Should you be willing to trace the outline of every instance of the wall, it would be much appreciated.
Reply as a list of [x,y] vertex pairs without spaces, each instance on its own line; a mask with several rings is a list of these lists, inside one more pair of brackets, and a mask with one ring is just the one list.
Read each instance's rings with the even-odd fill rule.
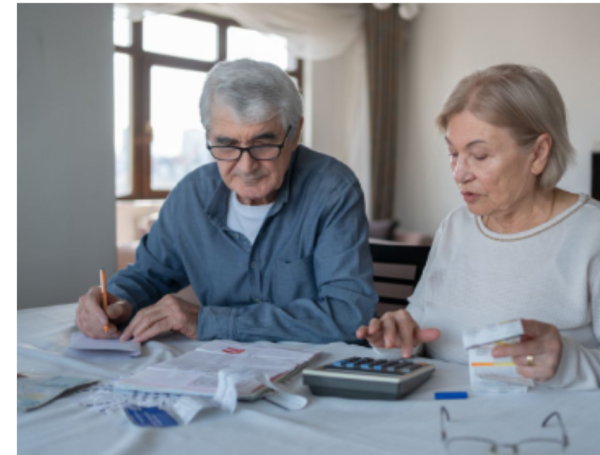
[[98,271],[102,266],[110,276],[116,270],[114,176],[112,109],[112,5],[50,4],[18,4],[18,153],[17,157],[18,221],[18,309],[76,301],[79,295],[98,282]]
[[397,174],[398,178],[395,213],[405,229],[418,229],[433,234],[446,214],[462,202],[449,171],[446,148],[442,137],[433,126],[434,118],[458,80],[474,70],[506,62],[534,65],[545,71],[556,83],[566,103],[571,140],[578,152],[576,165],[567,172],[558,186],[573,192],[590,192],[592,144],[600,139],[600,5],[538,4],[461,4],[426,4],[416,19],[408,25],[408,34],[402,62],[400,138]]

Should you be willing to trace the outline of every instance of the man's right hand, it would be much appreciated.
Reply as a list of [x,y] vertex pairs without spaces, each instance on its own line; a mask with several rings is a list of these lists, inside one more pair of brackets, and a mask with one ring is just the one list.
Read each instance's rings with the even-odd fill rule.
[[[107,293],[107,300],[108,306],[105,314],[103,307],[102,291],[100,287],[91,287],[87,293],[79,298],[79,304],[77,308],[75,322],[80,331],[90,338],[99,339],[107,339],[118,338],[120,334],[115,326],[128,320],[131,314],[133,309],[130,303],[117,297],[111,293]],[[105,332],[104,328],[107,324],[109,328],[108,332]]]
[[387,312],[379,319],[375,318],[371,320],[369,326],[362,326],[357,329],[356,334],[357,338],[362,339],[366,338],[370,342],[372,346],[390,348],[402,348],[402,355],[405,359],[411,357],[413,347],[421,343],[433,341],[439,338],[441,332],[437,329],[432,328],[426,329],[421,329],[408,311],[402,309],[394,312]]

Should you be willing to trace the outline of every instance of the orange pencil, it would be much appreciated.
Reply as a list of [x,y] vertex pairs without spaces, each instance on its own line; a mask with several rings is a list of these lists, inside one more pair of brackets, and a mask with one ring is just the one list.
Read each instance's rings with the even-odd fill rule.
[[[107,293],[106,278],[104,269],[100,269],[100,277],[102,290],[103,298],[103,309],[106,314],[107,312]],[[104,328],[105,333],[107,333],[109,329],[108,323]]]

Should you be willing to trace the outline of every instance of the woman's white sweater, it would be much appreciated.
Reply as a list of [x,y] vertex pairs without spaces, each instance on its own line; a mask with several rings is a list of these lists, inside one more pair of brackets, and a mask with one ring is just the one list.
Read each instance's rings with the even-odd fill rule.
[[557,374],[545,385],[557,388],[600,389],[600,203],[581,193],[578,203],[534,229],[516,234],[499,234],[486,229],[480,217],[471,214],[464,206],[454,210],[442,223],[436,235],[426,268],[407,309],[422,328],[434,327],[441,330],[441,338],[426,345],[428,356],[442,360],[466,363],[468,358],[461,339],[463,330],[516,318],[533,319],[557,326],[562,336],[563,349]]

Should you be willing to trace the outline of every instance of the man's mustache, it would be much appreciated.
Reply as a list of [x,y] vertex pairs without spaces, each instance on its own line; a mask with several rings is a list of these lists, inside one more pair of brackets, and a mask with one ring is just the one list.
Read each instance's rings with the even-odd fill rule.
[[253,173],[249,174],[237,173],[232,174],[236,177],[240,178],[242,181],[247,182],[254,182],[258,180],[259,180],[267,175],[267,173],[263,171]]

